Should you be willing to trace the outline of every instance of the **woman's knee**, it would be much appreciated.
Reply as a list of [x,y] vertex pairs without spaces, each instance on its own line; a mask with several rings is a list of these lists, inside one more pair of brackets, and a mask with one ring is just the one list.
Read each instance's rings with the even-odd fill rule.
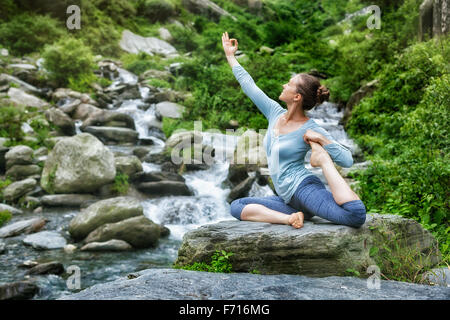
[[351,225],[354,227],[358,228],[362,226],[365,223],[366,219],[366,209],[362,201],[360,200],[356,200],[354,201],[348,202],[343,204],[342,207],[348,211],[350,216]]
[[242,203],[241,199],[237,199],[233,201],[232,201],[230,205],[230,212],[232,216],[239,220],[241,220],[241,214],[245,204]]

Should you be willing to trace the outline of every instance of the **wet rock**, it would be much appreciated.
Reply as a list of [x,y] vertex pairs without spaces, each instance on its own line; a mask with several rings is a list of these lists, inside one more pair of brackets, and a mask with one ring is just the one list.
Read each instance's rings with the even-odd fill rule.
[[14,165],[7,170],[5,175],[15,181],[22,180],[35,175],[39,176],[41,172],[42,168],[36,165]]
[[246,165],[238,164],[230,164],[227,177],[227,180],[231,182],[234,186],[237,185],[242,182],[249,177],[249,176],[247,172],[247,167]]
[[41,183],[42,188],[48,192],[52,191],[56,193],[86,193],[94,191],[103,185],[113,182],[116,174],[114,162],[114,157],[111,151],[102,144],[99,140],[89,133],[82,133],[72,137],[63,139],[56,143],[53,149],[49,154],[44,166],[42,174]]
[[119,45],[121,49],[130,53],[136,54],[140,52],[144,52],[152,56],[155,54],[158,54],[169,57],[178,56],[176,49],[171,45],[165,41],[154,37],[143,37],[135,34],[128,30],[124,30]]
[[32,85],[29,84],[21,80],[16,77],[6,74],[0,74],[0,83],[7,83],[9,88],[9,84],[13,83],[17,86],[22,90],[28,93],[39,95],[43,94],[42,93],[41,90]]
[[6,251],[6,244],[4,242],[0,241],[0,254],[4,254]]
[[59,108],[60,110],[69,115],[73,113],[80,104],[82,104],[81,100],[77,99],[74,100],[70,99],[68,101],[60,105]]
[[25,165],[32,164],[33,158],[33,149],[27,146],[21,145],[10,148],[9,150],[5,155],[6,165],[6,169],[10,168],[14,165]]
[[77,215],[76,217],[71,220],[69,227],[69,232],[72,237],[77,240],[80,240],[84,238],[91,232],[97,228],[107,223],[114,223],[133,217],[143,215],[143,208],[139,201],[136,199],[128,197],[116,197],[118,198],[108,199],[96,202]]
[[75,110],[72,114],[72,118],[77,120],[81,120],[83,121],[89,118],[89,117],[93,117],[104,112],[104,110],[97,107],[91,104],[82,103],[77,106]]
[[229,194],[227,198],[227,202],[231,203],[234,200],[240,198],[247,197],[250,190],[256,178],[250,176],[247,178],[232,189]]
[[103,242],[115,239],[126,241],[135,248],[147,248],[156,246],[161,235],[162,234],[167,234],[166,228],[155,223],[142,215],[136,217],[130,218],[119,222],[106,224],[91,232],[85,240],[86,243],[99,242]]
[[31,299],[39,291],[39,287],[35,284],[29,281],[16,281],[18,282],[13,282],[0,285],[0,300],[20,300]]
[[163,117],[174,118],[181,118],[183,113],[185,109],[185,107],[176,103],[166,101],[158,103],[155,107],[156,109]]
[[77,251],[77,246],[76,246],[72,244],[67,244],[64,248],[64,252],[68,254],[72,254],[76,249]]
[[423,279],[430,283],[442,286],[450,287],[450,268],[448,267],[443,267],[439,268],[435,268],[427,272],[423,275]]
[[105,127],[89,126],[82,129],[82,131],[89,133],[95,136],[106,143],[106,142],[125,143],[136,143],[138,139],[138,132],[134,130],[126,128],[112,127]]
[[167,81],[171,81],[174,79],[172,74],[170,72],[166,71],[157,70],[153,69],[149,69],[140,75],[139,78],[142,82],[144,80],[153,78],[160,79]]
[[51,108],[45,111],[45,115],[48,121],[56,126],[60,129],[63,134],[71,136],[76,134],[75,124],[69,116],[61,110],[56,108]]
[[[178,255],[177,263],[181,265],[190,264],[197,262],[208,262],[215,251],[221,249],[235,253],[232,259],[233,270],[237,272],[249,272],[256,269],[263,273],[272,274],[298,274],[318,277],[346,275],[346,269],[351,269],[366,273],[366,267],[377,263],[372,259],[392,259],[387,255],[370,255],[371,248],[381,241],[387,246],[402,245],[407,253],[414,250],[427,253],[420,263],[432,267],[441,261],[436,239],[416,221],[396,215],[381,214],[369,214],[364,225],[359,228],[337,225],[317,217],[305,221],[303,229],[295,229],[290,226],[265,223],[242,221],[225,221],[201,227],[185,234]],[[389,243],[381,238],[383,233],[390,234],[395,234],[398,240],[393,243]]]
[[122,240],[113,239],[105,242],[92,242],[85,245],[80,249],[83,251],[126,251],[134,249],[131,245],[126,242]]
[[9,224],[1,228],[0,229],[0,238],[13,237],[24,233],[26,234],[36,232],[43,228],[46,223],[46,220],[40,217],[36,217],[31,219],[19,221],[14,223]]
[[121,300],[125,299],[138,300],[237,300],[376,300],[448,300],[449,288],[438,287],[394,281],[380,280],[380,290],[375,290],[367,287],[367,279],[361,279],[354,277],[335,277],[314,278],[298,275],[262,275],[246,273],[214,273],[173,269],[148,269],[134,273],[133,280],[126,277],[109,282],[95,285],[77,293],[62,297],[61,300]]
[[185,182],[185,178],[181,175],[176,173],[161,171],[163,172],[141,172],[135,175],[134,174],[135,181],[140,182],[150,182],[165,181],[169,180],[172,181]]
[[140,87],[136,84],[137,85],[127,85],[123,92],[119,95],[118,99],[122,101],[123,100],[141,99],[141,94],[139,88]]
[[24,180],[14,182],[7,186],[3,191],[3,195],[4,199],[8,202],[13,202],[28,193],[34,190],[37,185],[37,183],[35,179],[29,178]]
[[138,190],[147,194],[152,195],[164,196],[175,195],[183,195],[190,196],[194,194],[184,182],[172,181],[158,181],[156,182],[144,182],[137,185]]
[[13,104],[33,107],[42,108],[48,106],[49,104],[45,101],[33,95],[29,94],[24,91],[20,89],[14,88],[13,87],[9,89],[7,94],[9,98],[8,97],[9,102],[13,103]]
[[182,4],[186,9],[192,13],[202,15],[216,22],[218,22],[222,16],[227,16],[231,18],[235,21],[237,21],[236,17],[233,16],[213,2],[208,0],[182,0]]
[[124,156],[120,157],[115,157],[115,162],[116,170],[129,176],[130,177],[136,173],[144,171],[143,170],[143,169],[141,161],[135,156]]
[[95,201],[100,199],[92,195],[88,194],[58,194],[56,195],[47,195],[43,196],[40,200],[43,205],[50,207],[80,207],[84,203],[90,201]]
[[[102,111],[97,111],[89,115],[83,122],[81,129],[85,128],[89,126],[114,126],[132,129],[135,130],[135,126],[134,119],[130,116],[123,113],[106,110],[100,110]],[[112,123],[117,125],[111,125]]]
[[64,248],[67,243],[64,237],[61,236],[58,232],[52,231],[41,231],[27,236],[23,239],[23,243],[31,246],[35,249],[42,250],[48,250]]
[[142,146],[140,146],[133,149],[133,155],[137,156],[137,157],[141,160],[150,152],[151,148]]
[[64,267],[61,263],[54,261],[51,262],[39,264],[35,266],[28,270],[25,274],[28,275],[34,275],[53,274],[59,275],[63,273],[64,273]]
[[58,88],[57,90],[53,92],[52,97],[53,99],[57,101],[62,100],[77,99],[81,100],[81,102],[85,104],[89,104],[94,106],[98,106],[97,102],[93,99],[87,94],[82,93],[66,88]]
[[6,204],[4,204],[0,203],[0,212],[3,211],[7,211],[14,215],[19,214],[23,214],[23,211],[19,209],[13,207]]

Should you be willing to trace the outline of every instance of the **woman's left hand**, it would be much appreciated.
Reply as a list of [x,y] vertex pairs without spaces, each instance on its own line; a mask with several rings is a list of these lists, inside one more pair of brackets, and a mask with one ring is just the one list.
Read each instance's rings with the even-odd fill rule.
[[310,129],[308,129],[303,136],[304,141],[308,144],[312,141],[317,143],[322,144],[324,137],[323,135]]

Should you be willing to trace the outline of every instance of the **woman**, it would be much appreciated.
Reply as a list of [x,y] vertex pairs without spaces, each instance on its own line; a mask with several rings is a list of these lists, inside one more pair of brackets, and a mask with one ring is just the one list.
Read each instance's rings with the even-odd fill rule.
[[[329,133],[305,115],[305,111],[310,109],[328,99],[329,91],[314,77],[307,74],[297,74],[284,85],[279,99],[287,104],[287,111],[258,88],[251,77],[238,62],[234,55],[238,47],[237,39],[230,39],[226,31],[222,36],[222,44],[233,73],[247,96],[252,100],[269,121],[268,131],[264,139],[264,146],[267,156],[269,169],[274,186],[279,196],[261,197],[248,197],[235,200],[231,204],[231,213],[236,219],[290,225],[296,228],[301,228],[305,218],[309,219],[316,215],[335,223],[359,228],[366,220],[366,208],[358,196],[340,175],[332,161],[343,167],[351,167],[353,163],[352,155],[349,150],[335,141]],[[321,167],[330,188],[331,193],[319,179],[304,167],[304,157],[310,148],[312,151],[310,161],[312,167]]]

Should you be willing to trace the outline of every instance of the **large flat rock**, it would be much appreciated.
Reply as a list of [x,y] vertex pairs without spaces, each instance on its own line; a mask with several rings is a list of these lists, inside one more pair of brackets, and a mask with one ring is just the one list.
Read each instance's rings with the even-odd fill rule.
[[[377,261],[387,261],[386,250],[381,248],[386,245],[394,252],[397,244],[408,252],[415,250],[424,257],[422,263],[430,267],[434,266],[440,262],[441,257],[435,238],[416,221],[395,215],[368,214],[365,225],[359,228],[337,225],[315,216],[311,221],[305,221],[304,228],[296,229],[290,226],[246,221],[230,220],[204,226],[186,233],[183,238],[183,242],[178,252],[177,265],[193,264],[195,262],[210,262],[212,256],[217,249],[235,253],[230,259],[234,272],[250,272],[255,269],[264,274],[295,274],[312,276],[316,277],[348,275],[347,269],[354,269],[365,275],[368,266],[377,264]],[[374,255],[375,249],[372,247],[376,247],[380,250]]]
[[74,294],[62,297],[62,300],[152,300],[160,299],[165,300],[200,300],[204,299],[213,300],[240,300],[244,299],[279,300],[308,300],[312,299],[323,300],[383,300],[387,299],[400,300],[444,300],[450,298],[450,288],[439,286],[431,286],[392,281],[380,280],[379,289],[368,288],[367,280],[354,277],[339,277],[313,278],[295,275],[259,275],[244,273],[234,273],[230,274],[201,272],[172,269],[147,269],[134,274],[138,278],[130,279],[119,279],[115,281],[96,285]]

